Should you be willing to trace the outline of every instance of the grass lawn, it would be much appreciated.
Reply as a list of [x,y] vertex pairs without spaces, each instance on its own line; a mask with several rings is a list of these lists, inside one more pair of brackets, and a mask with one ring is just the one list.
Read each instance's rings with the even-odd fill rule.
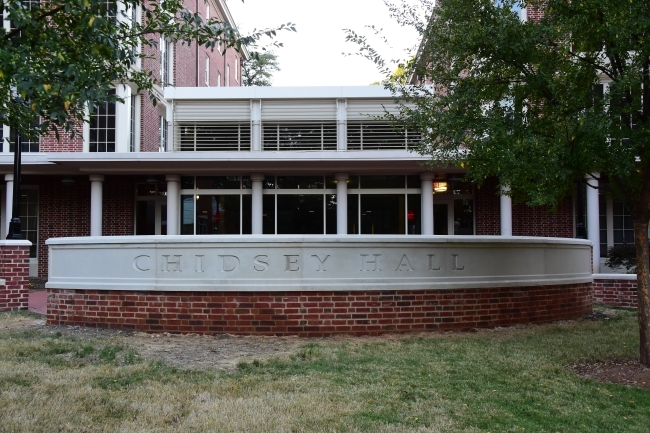
[[[304,347],[289,360],[255,361],[240,365],[235,373],[178,369],[160,363],[142,360],[132,348],[108,338],[81,341],[38,330],[0,332],[0,432],[465,432],[650,432],[650,390],[601,383],[581,378],[566,366],[580,363],[638,358],[638,337],[636,313],[619,309],[617,317],[607,320],[437,336],[424,338],[334,341],[330,340],[306,340]],[[1,314],[0,325],[13,315]]]

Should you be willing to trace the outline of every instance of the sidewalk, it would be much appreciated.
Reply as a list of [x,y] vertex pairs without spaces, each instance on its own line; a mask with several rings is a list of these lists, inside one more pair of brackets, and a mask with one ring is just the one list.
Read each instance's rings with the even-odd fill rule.
[[44,315],[47,313],[47,295],[48,295],[47,291],[39,291],[37,292],[33,292],[29,293],[29,303],[28,310],[32,312]]

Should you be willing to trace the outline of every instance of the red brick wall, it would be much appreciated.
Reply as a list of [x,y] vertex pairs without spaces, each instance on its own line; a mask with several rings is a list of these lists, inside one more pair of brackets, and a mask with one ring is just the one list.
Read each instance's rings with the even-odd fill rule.
[[[524,204],[512,204],[512,231],[514,236],[561,237],[573,238],[573,204],[572,197],[568,197],[560,203],[556,212],[544,207],[530,207]],[[476,190],[475,197],[476,235],[500,235],[500,199],[497,193],[498,180],[494,177],[486,180],[482,186]]]
[[39,258],[38,269],[38,276],[48,276],[48,251],[45,241],[50,238],[56,237],[79,236],[90,236],[90,182],[88,176],[76,176],[72,177],[77,182],[73,185],[65,185],[61,183],[63,176],[47,176],[36,180],[39,187],[39,225],[38,254]]
[[513,224],[513,236],[520,236],[562,237],[569,238],[573,238],[573,206],[572,197],[568,197],[558,205],[558,209],[554,212],[548,208],[544,207],[530,207],[523,204],[513,204],[512,216]]
[[0,278],[5,279],[5,285],[0,287],[0,311],[27,310],[29,297],[29,246],[19,246],[5,245],[0,247]]
[[58,141],[54,135],[42,136],[40,139],[39,151],[42,153],[63,152],[83,152],[83,137],[81,131],[83,127],[82,125],[78,134],[73,139],[68,133],[60,132],[60,138]]
[[111,236],[134,235],[135,231],[134,227],[135,211],[135,176],[106,176],[103,185],[102,236]]
[[625,279],[618,280],[594,278],[593,289],[593,297],[594,303],[603,304],[609,306],[637,308],[638,304],[637,293],[637,281]]
[[[48,251],[45,241],[51,237],[90,236],[90,182],[88,176],[74,176],[75,185],[65,185],[61,183],[62,176],[49,176],[34,180],[27,179],[26,184],[39,184],[39,211],[38,276],[48,276]],[[106,176],[103,185],[103,235],[107,236],[118,235],[134,235],[135,178],[131,176]]]
[[500,199],[497,194],[498,178],[488,178],[481,187],[476,190],[475,195],[475,211],[476,235],[501,235],[500,224]]
[[242,292],[238,293],[200,292],[139,292],[49,289],[47,323],[52,324],[76,325],[128,329],[155,332],[217,334],[222,333],[272,335],[326,336],[335,334],[374,335],[385,333],[454,329],[463,330],[479,327],[506,326],[519,323],[539,323],[579,318],[591,312],[591,283],[570,285],[473,289],[382,291],[314,292]]

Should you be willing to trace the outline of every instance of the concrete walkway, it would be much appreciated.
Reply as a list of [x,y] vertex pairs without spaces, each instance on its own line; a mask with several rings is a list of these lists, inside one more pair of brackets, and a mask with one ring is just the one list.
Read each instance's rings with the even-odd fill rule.
[[34,292],[29,293],[29,303],[28,310],[32,312],[44,315],[48,314],[47,313],[47,295],[48,295],[47,291],[40,291]]

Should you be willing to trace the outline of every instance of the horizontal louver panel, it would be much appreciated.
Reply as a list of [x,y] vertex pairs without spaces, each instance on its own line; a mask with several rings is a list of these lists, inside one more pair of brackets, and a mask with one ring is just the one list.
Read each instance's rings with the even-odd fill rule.
[[174,107],[174,117],[177,122],[227,121],[246,121],[251,119],[250,104],[250,100],[240,101],[219,101],[211,100],[209,101],[176,101]]
[[179,151],[250,151],[251,132],[250,123],[227,123],[205,124],[176,124],[175,129],[175,133],[176,137],[174,150]]
[[408,149],[415,146],[420,141],[421,137],[419,133],[404,131],[396,131],[390,124],[383,122],[369,122],[348,122],[347,129],[347,146],[348,150],[375,150],[398,149]]
[[401,107],[392,100],[347,100],[347,116],[348,120],[372,120],[372,117],[377,116],[383,116],[387,111],[392,114],[398,114]]
[[315,120],[336,120],[337,105],[335,100],[319,100],[303,101],[297,100],[269,101],[263,100],[261,110],[262,120],[280,120],[292,121]]
[[299,123],[295,124],[283,123],[279,124],[273,123],[263,123],[263,150],[268,151],[294,151],[317,150],[336,150],[337,146],[337,130],[336,123]]

